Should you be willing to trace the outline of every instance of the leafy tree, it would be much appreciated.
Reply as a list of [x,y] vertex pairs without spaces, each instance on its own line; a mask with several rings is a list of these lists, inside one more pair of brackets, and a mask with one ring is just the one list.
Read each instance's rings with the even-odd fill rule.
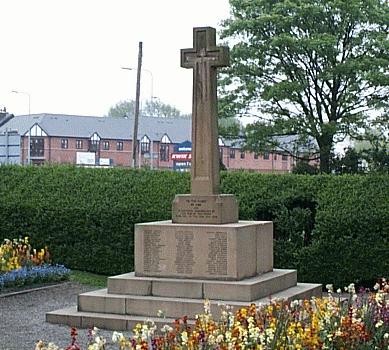
[[186,115],[181,113],[178,109],[171,105],[162,102],[158,99],[152,99],[154,100],[150,100],[146,101],[145,107],[142,109],[142,113],[145,115],[162,117],[183,118],[190,118],[190,115]]
[[362,165],[363,159],[362,153],[350,147],[345,150],[345,155],[338,155],[333,157],[331,167],[332,172],[336,174],[353,174],[364,173],[364,169]]
[[122,118],[127,116],[129,117],[133,117],[135,113],[135,101],[131,100],[129,101],[122,101],[118,102],[115,106],[111,107],[110,108],[108,112],[108,117],[117,117]]
[[307,160],[299,160],[293,168],[292,173],[297,174],[301,174],[314,175],[318,174],[318,168],[310,164],[309,163],[309,159],[305,159]]
[[218,121],[218,127],[219,135],[226,139],[236,140],[240,137],[244,130],[244,127],[238,118],[232,117],[233,118],[228,117],[230,118],[219,118]]
[[367,164],[368,170],[376,172],[380,172],[389,173],[389,138],[387,134],[383,128],[373,128],[364,130],[363,140],[354,140],[355,149],[361,156]]
[[363,127],[387,122],[388,116],[384,111],[388,107],[389,67],[389,8],[387,0],[230,0],[231,17],[223,22],[221,37],[231,44],[231,65],[221,76],[221,112],[225,115],[257,115],[260,120],[247,128],[246,137],[251,149],[256,151],[276,135],[296,134],[301,136],[302,141],[312,138],[317,144],[321,171],[329,172],[333,145],[346,136],[356,137]]
[[[159,100],[147,100],[145,105],[140,111],[141,116],[142,115],[160,117],[169,117],[176,118],[174,117],[190,118],[190,115],[186,115],[181,113],[178,109],[173,106],[164,103]],[[108,116],[111,117],[127,117],[125,116],[133,117],[135,109],[135,103],[134,99],[129,101],[120,101],[114,106],[109,109]]]

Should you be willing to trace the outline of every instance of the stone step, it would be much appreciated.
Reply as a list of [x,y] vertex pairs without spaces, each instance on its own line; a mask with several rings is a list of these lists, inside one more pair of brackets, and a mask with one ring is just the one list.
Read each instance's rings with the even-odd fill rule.
[[[107,294],[107,289],[81,294],[88,297],[82,299],[81,305],[54,311],[46,314],[46,321],[51,323],[60,324],[64,324],[80,328],[89,328],[95,326],[102,329],[113,330],[132,330],[137,323],[142,323],[148,320],[154,321],[159,328],[165,324],[172,325],[175,319],[186,315],[191,318],[194,318],[195,314],[203,313],[203,301],[196,299],[182,299],[178,300],[173,298],[129,296]],[[261,303],[266,304],[271,300],[280,299],[288,300],[299,299],[308,299],[313,296],[321,297],[321,285],[315,284],[298,283],[297,285],[268,297],[257,300],[253,303],[257,304]],[[248,307],[248,303],[233,301],[223,301],[211,300],[211,311],[215,320],[219,319],[221,309],[219,303],[230,305],[235,309],[242,307]],[[121,314],[116,311],[125,312],[128,306],[128,311],[132,309],[140,314]],[[156,315],[159,310],[164,311],[166,318],[154,317],[150,315]],[[97,310],[94,312],[84,310],[91,309]],[[190,325],[195,321],[189,320]],[[167,305],[170,309],[163,309]],[[168,316],[173,314],[177,316]]]
[[[139,316],[123,315],[102,313],[82,312],[78,311],[76,306],[70,307],[46,313],[46,322],[56,324],[67,325],[71,327],[82,328],[86,329],[95,327],[106,330],[127,331],[125,330],[132,331],[137,324],[141,324],[148,320],[153,321],[159,329],[165,325],[173,326],[175,319],[169,318],[149,317]],[[188,324],[194,324],[194,320],[188,320]]]
[[[108,294],[107,289],[102,289],[85,293],[78,295],[78,311],[124,315],[149,316],[153,317],[157,316],[158,310],[162,310],[166,317],[173,318],[179,318],[185,315],[191,317],[204,311],[204,302],[202,299],[184,298],[179,298],[151,296]],[[270,299],[286,299],[284,300],[298,299],[321,295],[321,285],[315,284],[305,284],[299,283],[297,285],[269,296],[252,301],[254,303],[268,303]],[[211,300],[211,312],[217,319],[220,315],[221,311],[219,304],[227,304],[237,308],[246,306],[250,303],[243,301],[237,301]]]
[[297,274],[296,270],[274,269],[273,271],[240,281],[219,281],[165,278],[145,277],[141,277],[135,276],[134,272],[110,277],[108,279],[108,294],[143,295],[179,298],[211,299],[224,300],[232,300],[250,302],[257,299],[271,295],[281,290],[284,290],[297,284]]

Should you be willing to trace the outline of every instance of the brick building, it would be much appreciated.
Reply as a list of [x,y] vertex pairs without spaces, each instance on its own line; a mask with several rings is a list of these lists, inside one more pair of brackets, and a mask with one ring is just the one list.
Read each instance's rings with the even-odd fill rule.
[[[130,166],[131,162],[133,119],[53,114],[34,114],[30,115],[15,116],[0,126],[0,133],[9,130],[17,131],[21,135],[20,156],[21,164],[65,163],[83,166]],[[175,146],[191,139],[191,120],[179,118],[140,117],[138,135],[140,166],[148,166],[154,169],[173,169]],[[288,154],[279,152],[265,152],[261,155],[242,151],[240,147],[231,144],[220,139],[219,142],[221,159],[226,168],[232,170],[246,170],[262,172],[288,172],[292,170],[294,160]]]

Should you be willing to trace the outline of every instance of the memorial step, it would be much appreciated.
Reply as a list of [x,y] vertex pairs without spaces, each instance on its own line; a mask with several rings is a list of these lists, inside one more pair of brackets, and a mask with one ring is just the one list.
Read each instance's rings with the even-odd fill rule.
[[296,270],[274,269],[273,271],[257,276],[239,281],[220,281],[181,279],[167,278],[143,277],[135,276],[134,272],[115,276],[108,278],[108,294],[114,294],[143,295],[166,297],[208,299],[230,300],[250,302],[257,299],[271,295],[281,290],[284,290],[297,284],[297,274]]
[[[146,316],[157,316],[158,310],[162,310],[166,317],[175,318],[179,318],[185,315],[189,317],[203,312],[204,300],[202,299],[149,296],[130,295],[108,294],[106,289],[102,289],[85,293],[78,295],[78,307],[79,311],[126,315]],[[284,300],[307,298],[321,294],[321,285],[303,284],[300,283],[295,286],[262,298],[252,301],[254,303],[268,303],[270,299],[286,299]],[[250,304],[250,302],[231,300],[210,299],[211,305],[211,312],[217,319],[220,315],[221,310],[218,304],[226,304],[230,305],[234,308],[244,307]]]
[[[161,326],[167,324],[171,325],[176,319],[186,315],[193,318],[197,314],[203,313],[204,309],[203,300],[195,299],[180,299],[163,297],[145,296],[133,296],[112,294],[108,294],[106,289],[85,293],[79,295],[79,306],[54,311],[46,314],[46,321],[51,323],[64,324],[80,328],[86,328],[95,326],[102,329],[119,330],[131,330],[137,323],[141,323],[147,320],[153,320],[157,325]],[[321,296],[321,284],[316,284],[298,283],[297,285],[264,298],[253,301],[256,304],[268,304],[270,300],[281,299],[287,300],[300,299],[308,299],[314,296],[318,297]],[[250,303],[244,302],[230,301],[210,300],[211,306],[211,311],[215,320],[219,319],[221,311],[220,304],[230,305],[234,309],[242,307],[247,307]],[[160,318],[151,316],[157,314],[158,310],[162,310],[167,318]]]
[[[172,326],[175,320],[176,319],[170,318],[150,317],[126,315],[111,314],[103,313],[81,312],[77,310],[77,306],[70,307],[46,313],[46,322],[56,324],[67,325],[71,327],[82,328],[86,329],[95,327],[106,330],[127,331],[125,330],[132,331],[137,324],[141,324],[148,320],[152,321],[157,325],[158,329],[166,324]],[[188,320],[188,324],[194,324],[194,320]]]

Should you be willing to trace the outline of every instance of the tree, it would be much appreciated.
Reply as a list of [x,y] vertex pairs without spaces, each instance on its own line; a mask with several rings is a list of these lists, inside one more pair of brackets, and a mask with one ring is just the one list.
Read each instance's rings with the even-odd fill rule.
[[337,155],[333,157],[331,167],[331,171],[336,174],[362,174],[366,171],[363,166],[363,158],[362,154],[353,148],[348,147],[345,151],[344,155]]
[[162,117],[181,118],[190,118],[190,115],[186,115],[181,113],[177,108],[171,105],[163,103],[158,99],[152,99],[154,100],[150,100],[146,101],[145,107],[142,109],[142,113],[145,115]]
[[115,106],[111,107],[110,108],[108,112],[108,117],[117,117],[121,118],[126,117],[133,117],[135,112],[135,101],[131,100],[129,101],[122,101],[118,102]]
[[[141,109],[140,114],[147,116],[163,117],[178,118],[190,118],[190,115],[186,115],[181,113],[178,109],[171,105],[163,103],[159,99],[155,100],[150,100],[146,101],[145,106]],[[133,117],[135,108],[135,101],[132,100],[128,101],[122,101],[118,102],[115,106],[110,108],[108,114],[109,117],[127,117],[125,116]]]
[[275,140],[274,135],[295,134],[301,136],[302,141],[312,138],[316,141],[321,171],[330,172],[331,153],[335,143],[347,136],[356,137],[364,127],[388,122],[388,114],[384,112],[388,108],[389,66],[389,9],[387,0],[230,0],[232,17],[223,22],[221,37],[231,44],[231,66],[225,69],[221,77],[222,112],[228,115],[257,115],[260,120],[247,128],[246,137],[251,149],[255,151],[271,140]]

